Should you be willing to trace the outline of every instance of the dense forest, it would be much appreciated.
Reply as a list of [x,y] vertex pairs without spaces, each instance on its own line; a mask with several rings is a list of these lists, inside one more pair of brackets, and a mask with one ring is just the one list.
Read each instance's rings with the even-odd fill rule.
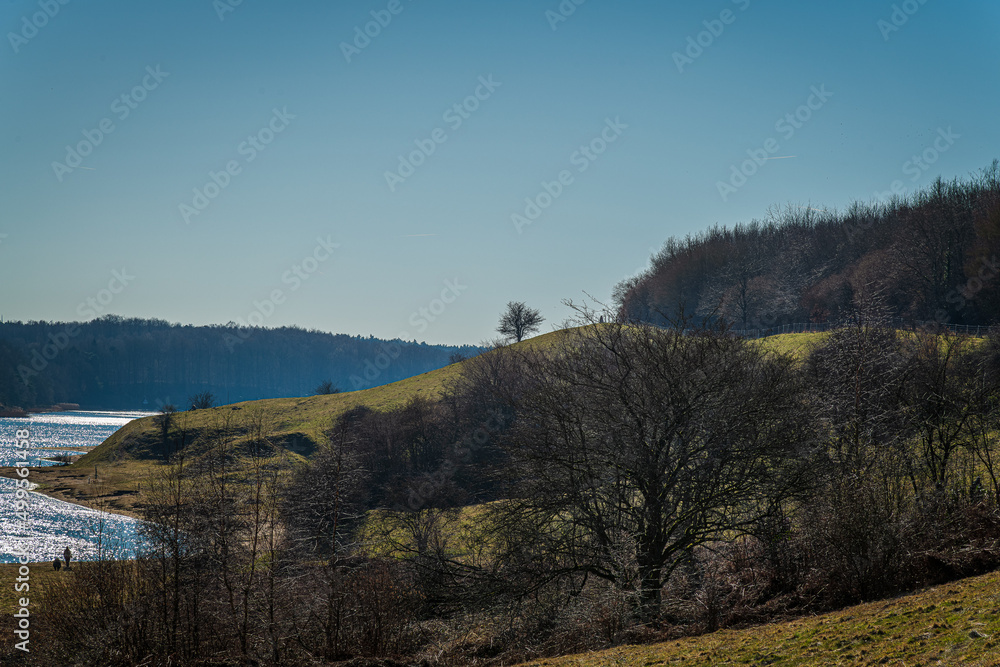
[[671,238],[651,260],[651,266],[643,273],[619,284],[615,290],[615,302],[624,319],[660,323],[677,315],[678,310],[701,319],[719,315],[740,330],[767,328],[787,323],[836,322],[848,312],[857,291],[864,285],[876,286],[887,295],[892,316],[901,320],[955,324],[990,324],[1000,312],[1000,168],[997,161],[967,181],[937,182],[910,197],[896,197],[884,202],[851,204],[845,211],[831,211],[805,206],[771,210],[763,219],[729,228],[717,226],[683,239]]
[[209,392],[222,403],[267,398],[310,395],[327,379],[337,389],[348,391],[384,384],[445,366],[456,356],[473,356],[479,349],[471,346],[454,347],[309,331],[291,326],[277,329],[179,325],[160,320],[129,318],[110,315],[84,323],[42,322],[7,322],[0,324],[0,405],[28,408],[67,402],[93,409],[157,409],[166,403],[183,407],[189,396]]

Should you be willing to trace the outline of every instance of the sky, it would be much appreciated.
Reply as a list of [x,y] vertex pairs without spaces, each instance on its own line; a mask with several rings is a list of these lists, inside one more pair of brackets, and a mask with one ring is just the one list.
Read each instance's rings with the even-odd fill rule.
[[1000,157],[999,4],[993,0],[704,1],[514,0],[491,2],[416,0],[173,0],[168,3],[98,0],[0,0],[0,316],[7,320],[86,320],[108,313],[194,324],[237,322],[449,344],[477,344],[492,338],[506,302],[523,301],[542,312],[547,332],[572,315],[563,299],[609,301],[614,284],[641,271],[667,238],[766,217],[773,205],[835,209],[927,186],[936,178],[966,178]]

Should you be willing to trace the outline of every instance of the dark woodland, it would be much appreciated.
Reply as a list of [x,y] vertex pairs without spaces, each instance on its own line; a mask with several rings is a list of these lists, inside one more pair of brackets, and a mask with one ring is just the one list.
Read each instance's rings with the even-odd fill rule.
[[788,323],[836,323],[847,315],[861,286],[874,285],[883,291],[892,316],[904,321],[989,325],[1000,315],[1000,165],[996,162],[968,180],[944,181],[940,179],[914,196],[877,203],[854,203],[843,211],[826,211],[803,205],[772,209],[763,219],[727,228],[717,226],[683,239],[671,238],[652,259],[648,270],[617,285],[614,298],[622,318],[663,324],[679,310],[698,319],[722,317],[739,330],[765,329]]
[[258,399],[310,395],[324,381],[348,391],[384,384],[448,365],[451,354],[475,355],[479,349],[470,345],[457,347],[318,332],[288,326],[277,329],[178,325],[160,321],[108,315],[85,323],[41,322],[7,322],[0,324],[0,405],[28,408],[63,403],[75,403],[87,409],[156,410],[165,404],[182,403],[190,396],[208,391],[222,404]]

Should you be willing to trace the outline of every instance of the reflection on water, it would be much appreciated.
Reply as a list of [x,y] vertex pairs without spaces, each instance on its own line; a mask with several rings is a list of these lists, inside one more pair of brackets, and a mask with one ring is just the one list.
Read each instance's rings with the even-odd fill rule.
[[[133,557],[139,544],[138,531],[141,522],[129,517],[100,512],[35,493],[29,493],[29,505],[22,516],[14,510],[16,480],[0,477],[0,562],[15,562],[17,554],[26,553],[30,561],[51,561],[61,555],[67,546],[72,550],[74,560],[93,560],[100,557],[117,559]],[[66,412],[33,415],[27,419],[0,418],[0,466],[12,466],[17,461],[28,460],[30,465],[55,465],[39,458],[80,452],[63,448],[72,447],[91,448],[101,443],[119,428],[133,419],[150,414],[135,412]],[[25,460],[25,450],[15,448],[15,432],[26,428],[30,433],[31,448]]]
[[[144,412],[74,412],[34,414],[27,418],[0,418],[0,466],[12,466],[17,461],[28,460],[31,466],[56,465],[52,462],[42,461],[41,457],[51,457],[63,454],[77,454],[81,452],[62,448],[75,447],[93,447],[101,443],[117,430],[133,419],[151,414]],[[29,429],[32,449],[28,450],[29,458],[24,460],[24,451],[14,448],[15,434],[18,429]],[[57,448],[53,450],[40,451],[40,448]]]
[[13,510],[15,480],[0,477],[0,562],[15,562],[17,554],[26,553],[30,561],[51,561],[57,556],[61,557],[64,549],[69,546],[75,560],[95,560],[103,554],[104,558],[121,559],[134,557],[138,541],[137,532],[140,522],[129,517],[100,512],[35,493],[29,493],[29,507],[25,510],[26,522]]

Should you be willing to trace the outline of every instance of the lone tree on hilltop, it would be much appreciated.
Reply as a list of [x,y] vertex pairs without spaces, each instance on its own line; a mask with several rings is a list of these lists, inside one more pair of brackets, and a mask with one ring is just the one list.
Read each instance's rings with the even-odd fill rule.
[[340,393],[341,390],[332,382],[333,381],[328,379],[321,382],[314,391],[314,395],[326,395]]
[[188,400],[190,405],[189,409],[191,410],[206,409],[214,407],[216,400],[214,394],[209,391],[205,391],[192,395]]
[[506,309],[501,318],[497,331],[502,335],[518,342],[531,333],[538,331],[544,319],[538,310],[530,308],[523,302],[512,302],[507,303]]

